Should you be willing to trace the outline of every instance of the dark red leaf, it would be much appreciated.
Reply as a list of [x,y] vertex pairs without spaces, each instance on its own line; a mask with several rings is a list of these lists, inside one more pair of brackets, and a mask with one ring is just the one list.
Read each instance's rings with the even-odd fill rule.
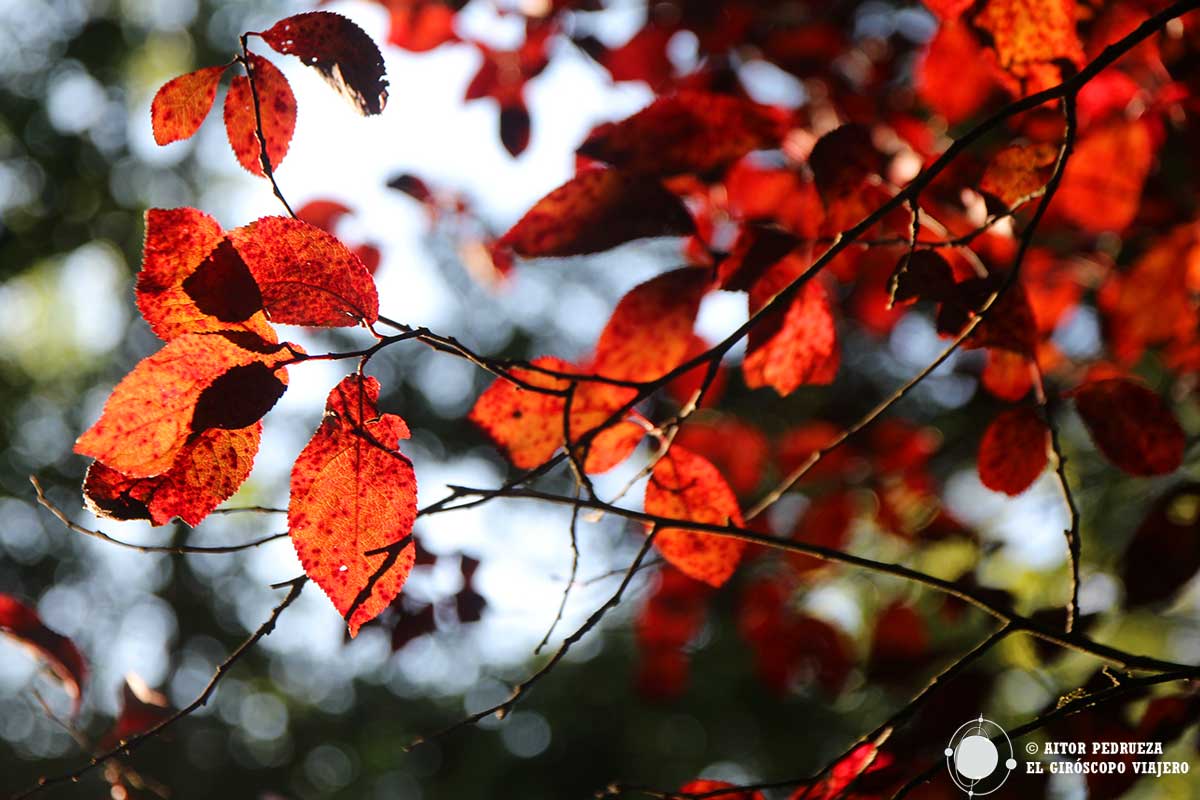
[[81,693],[88,676],[88,667],[82,656],[70,639],[46,627],[35,610],[10,595],[0,593],[0,632],[10,637],[45,662],[74,701],[74,714],[78,713],[82,697]]
[[1171,411],[1157,394],[1143,385],[1124,378],[1112,378],[1087,382],[1072,392],[1079,413],[1099,449],[1114,464],[1130,474],[1142,476],[1160,475],[1172,472],[1181,465],[1185,443],[1184,433]]
[[1129,607],[1157,604],[1168,600],[1195,576],[1200,567],[1200,484],[1189,483],[1174,488],[1156,500],[1139,526],[1119,562],[1121,575],[1125,588],[1125,603]]
[[1045,468],[1048,461],[1049,430],[1036,411],[1028,406],[1005,411],[996,417],[987,428],[981,442],[978,459],[978,469],[981,482],[990,489],[1016,496],[1029,488]]

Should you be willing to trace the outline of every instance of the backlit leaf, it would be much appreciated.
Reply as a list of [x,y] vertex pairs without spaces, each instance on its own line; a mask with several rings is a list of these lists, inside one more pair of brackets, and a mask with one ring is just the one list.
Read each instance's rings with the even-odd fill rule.
[[[840,360],[835,323],[827,291],[819,280],[813,279],[805,284],[782,312],[772,312],[772,318],[752,331],[746,356],[743,362],[743,375],[748,388],[772,387],[781,395],[789,395],[804,384],[830,384],[836,374]],[[771,298],[802,273],[803,265],[797,259],[789,257],[772,268],[755,286],[748,297],[750,314],[757,313]]]
[[[257,92],[264,136],[271,168],[277,169],[287,153],[296,124],[297,110],[296,101],[286,77],[267,59],[251,53],[250,62],[253,66],[254,90]],[[254,101],[249,79],[239,74],[232,81],[225,99],[224,116],[228,140],[240,164],[253,175],[263,176]]]
[[1076,0],[988,0],[974,18],[974,24],[991,36],[1000,67],[1022,82],[1032,81],[1032,88],[1042,88],[1056,82],[1060,76],[1054,62],[1065,60],[1080,68],[1084,61],[1083,48],[1076,31]]
[[[707,780],[694,780],[681,787],[679,792],[697,794],[725,789],[734,789],[735,785],[723,781]],[[745,792],[731,792],[720,794],[721,800],[762,800],[762,794],[758,792],[743,791]]]
[[1181,465],[1185,443],[1184,433],[1171,411],[1157,394],[1145,386],[1125,378],[1110,378],[1087,382],[1072,392],[1077,409],[1097,446],[1108,459],[1127,473],[1141,476],[1160,475],[1172,472]]
[[1025,491],[1045,469],[1048,459],[1049,430],[1033,408],[1022,407],[1005,411],[995,418],[985,431],[979,450],[978,467],[981,482],[990,489],[1015,496]]
[[[646,513],[658,516],[716,525],[743,525],[742,515],[735,496],[723,477],[709,461],[679,446],[673,446],[655,466],[646,487],[644,503]],[[740,540],[687,529],[664,527],[658,533],[654,544],[668,562],[690,577],[719,587],[733,574],[745,548],[745,543]]]
[[1058,148],[1049,144],[1032,144],[1007,147],[996,155],[988,166],[981,180],[980,189],[1000,199],[1006,207],[1013,208],[1033,198],[1042,192],[1051,174],[1058,155]]
[[1081,137],[1064,171],[1063,179],[1052,207],[1057,214],[1087,231],[1098,233],[1108,231],[1120,232],[1130,225],[1138,211],[1143,187],[1154,160],[1153,142],[1145,121],[1115,122],[1090,131]]
[[160,351],[142,360],[113,390],[98,421],[76,441],[75,452],[87,455],[132,478],[153,477],[167,472],[192,435],[211,427],[235,429],[250,426],[269,409],[285,389],[286,369],[280,365],[293,357],[293,349],[287,345],[275,345],[248,334],[212,333],[183,335],[168,342]]
[[682,236],[695,232],[691,217],[678,197],[668,191],[656,180],[627,174],[616,169],[590,169],[582,172],[540,200],[500,239],[500,244],[508,246],[521,256],[567,256],[603,251],[635,239],[657,236]]
[[917,94],[923,103],[946,118],[947,122],[956,124],[969,118],[983,107],[997,87],[994,68],[984,56],[982,46],[976,35],[966,23],[958,20],[950,20],[942,23],[933,39],[929,43],[916,67],[914,79]]
[[351,20],[331,12],[317,11],[298,14],[281,20],[259,35],[278,53],[296,55],[305,65],[315,68],[331,86],[350,101],[361,115],[381,114],[388,97],[384,63],[378,48],[369,36]]
[[362,260],[331,234],[299,220],[282,217],[265,217],[246,226],[230,231],[228,235],[259,287],[266,310],[274,322],[289,324],[338,327],[377,322],[379,301],[374,281]]
[[191,137],[198,129],[209,112],[214,102],[220,78],[226,66],[215,66],[201,69],[175,78],[163,85],[157,92],[152,102],[151,115],[153,135],[157,144],[164,145]]
[[8,594],[0,593],[0,632],[10,637],[46,663],[74,702],[74,713],[78,713],[82,697],[81,693],[88,676],[88,667],[79,651],[70,639],[50,629],[44,624],[35,610]]
[[[288,516],[289,532],[305,571],[323,590],[344,617],[388,555],[365,553],[397,543],[411,534],[416,515],[417,485],[411,461],[398,450],[400,440],[409,438],[409,429],[400,416],[379,412],[377,405],[380,387],[376,378],[350,375],[330,392],[322,424],[298,457],[292,471]],[[392,564],[375,582],[370,594],[347,622],[352,637],[362,624],[374,618],[392,602],[407,579],[415,559],[415,545],[409,541]]]

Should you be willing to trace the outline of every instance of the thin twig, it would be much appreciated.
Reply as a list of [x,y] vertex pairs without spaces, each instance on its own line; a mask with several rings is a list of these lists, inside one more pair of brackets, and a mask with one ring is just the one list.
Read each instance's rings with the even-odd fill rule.
[[240,60],[247,73],[247,79],[250,87],[256,124],[255,132],[260,148],[260,163],[264,174],[270,182],[275,195],[293,219],[298,218],[295,212],[284,196],[276,180],[268,152],[266,139],[264,131],[259,95],[248,44],[249,33],[244,33],[240,38],[242,53]]

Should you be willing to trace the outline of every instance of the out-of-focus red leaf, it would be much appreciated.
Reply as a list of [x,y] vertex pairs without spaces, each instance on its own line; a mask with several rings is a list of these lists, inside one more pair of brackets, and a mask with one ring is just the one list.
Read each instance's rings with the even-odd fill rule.
[[730,291],[749,291],[767,270],[793,251],[800,243],[796,237],[782,230],[762,226],[748,225],[742,229],[732,251],[718,266],[718,282],[721,288]]
[[[842,550],[848,542],[851,526],[855,518],[857,510],[853,495],[844,491],[836,491],[813,500],[798,521],[792,535],[792,540],[805,544],[814,545],[836,550]],[[798,553],[789,553],[789,560],[798,572],[805,573],[827,566],[830,562],[816,557]]]
[[675,70],[667,53],[667,44],[676,31],[675,27],[650,22],[622,45],[603,53],[599,59],[614,81],[643,81],[656,91],[667,86]]
[[332,200],[314,200],[306,203],[297,210],[297,216],[300,220],[333,234],[339,221],[345,216],[351,213],[351,209],[343,203]]
[[994,68],[984,56],[982,46],[976,35],[965,22],[954,20],[948,20],[943,22],[934,38],[930,41],[917,65],[914,79],[917,94],[923,103],[941,115],[952,125],[968,119],[983,107],[997,87]]
[[74,702],[74,713],[78,713],[82,697],[82,689],[88,677],[88,667],[83,657],[71,640],[47,627],[42,621],[35,610],[8,594],[0,593],[0,632],[10,637],[46,663]]
[[1058,157],[1058,148],[1050,144],[1037,143],[1010,146],[997,153],[987,167],[981,179],[980,189],[999,199],[1007,209],[1014,208],[1041,194],[1052,173]]
[[673,648],[656,648],[645,649],[640,656],[636,682],[636,690],[641,697],[650,702],[668,702],[678,699],[686,692],[690,675],[690,657],[686,652]]
[[317,11],[304,13],[285,18],[260,35],[267,44],[280,53],[295,55],[306,65],[315,68],[331,86],[350,101],[361,115],[381,114],[387,99],[387,83],[382,56],[372,39],[351,20],[331,12]]
[[832,800],[856,798],[861,797],[865,800],[874,800],[875,794],[846,794],[845,790],[861,776],[868,773],[882,771],[893,763],[894,757],[889,753],[881,752],[875,744],[865,743],[855,748],[849,755],[835,764],[827,777],[814,787],[801,787],[792,794],[790,800]]
[[233,495],[250,474],[261,437],[261,422],[238,430],[210,429],[196,435],[183,447],[166,473],[150,478],[130,478],[100,462],[94,462],[89,469],[83,485],[84,498],[89,509],[98,516],[122,520],[145,519],[162,526],[175,516],[194,527],[223,502]]
[[197,131],[213,105],[221,76],[226,69],[225,65],[201,69],[175,78],[160,87],[152,101],[151,118],[153,135],[157,144],[162,145],[189,138]]
[[[1017,282],[993,302],[984,321],[978,324],[962,345],[967,348],[991,347],[1029,356],[1037,351],[1038,329],[1023,286]],[[1002,279],[997,273],[985,278],[972,278],[955,284],[956,296],[941,305],[937,318],[938,333],[948,336],[958,336],[983,306],[992,293],[999,290]]]
[[518,157],[528,146],[530,141],[532,123],[526,104],[522,101],[501,106],[498,119],[499,135],[502,144],[512,157]]
[[720,417],[712,420],[693,419],[679,429],[674,442],[712,462],[726,478],[736,494],[745,495],[753,491],[761,481],[770,453],[770,446],[765,436],[758,428],[731,417]]
[[[748,388],[772,387],[781,395],[787,396],[804,384],[830,384],[836,374],[840,360],[835,323],[828,293],[819,279],[812,279],[805,284],[782,312],[775,312],[752,331],[743,365],[743,377]],[[773,297],[803,272],[804,263],[794,257],[788,257],[771,268],[755,285],[749,295],[749,314],[754,315]]]
[[[709,363],[702,363],[669,382],[666,390],[676,402],[682,405],[690,401],[694,394],[703,384],[709,368]],[[715,406],[723,395],[728,382],[729,373],[727,367],[719,366],[717,372],[700,403],[701,407]],[[709,351],[712,345],[694,332],[682,361],[685,363]]]
[[[842,432],[836,425],[822,421],[811,421],[791,429],[777,439],[777,462],[780,470],[785,474],[789,474],[806,464],[813,454],[831,444]],[[822,480],[835,478],[842,474],[856,457],[852,445],[844,445],[831,451],[805,474],[812,479]]]
[[98,421],[76,441],[75,452],[92,457],[132,478],[153,477],[167,472],[192,435],[211,427],[234,429],[250,426],[266,412],[286,388],[286,368],[280,365],[293,358],[294,346],[270,344],[249,334],[212,333],[183,335],[170,341],[158,352],[142,360],[114,389]]
[[393,624],[391,644],[393,652],[398,651],[410,642],[422,636],[436,631],[435,611],[433,604],[425,604],[417,612],[402,611]]
[[923,0],[923,4],[937,16],[944,20],[951,20],[956,18],[973,5],[973,0]]
[[629,174],[617,169],[587,169],[537,202],[500,240],[501,245],[510,247],[521,256],[568,256],[604,251],[626,242],[645,237],[690,235],[695,229],[690,215],[679,198],[667,190],[656,180]]
[[989,34],[1000,66],[1028,90],[1037,90],[1057,82],[1061,76],[1056,62],[1069,61],[1077,68],[1083,66],[1085,59],[1082,44],[1076,32],[1076,0],[989,0],[974,17],[973,24]]
[[455,9],[437,0],[403,0],[389,4],[390,20],[388,43],[412,52],[426,52],[446,43],[458,40],[454,29]]
[[691,344],[694,324],[701,300],[711,285],[708,271],[696,268],[682,268],[658,276],[633,288],[620,300],[598,340],[591,369],[597,374],[612,379],[634,381],[649,381],[657,379],[682,364]]
[[1200,484],[1188,483],[1172,489],[1155,501],[1130,541],[1120,562],[1120,570],[1125,589],[1125,602],[1128,607],[1156,604],[1168,600],[1200,571]]
[[[285,76],[267,59],[251,53],[250,60],[264,137],[271,168],[277,169],[287,153],[296,124],[297,108],[295,97]],[[231,82],[224,105],[224,119],[229,143],[240,164],[253,175],[265,176],[261,161],[261,150],[257,134],[257,124],[253,93],[247,76],[236,76]]]
[[925,620],[911,607],[901,602],[895,602],[881,611],[875,622],[867,671],[879,680],[889,682],[908,682],[918,678],[930,658],[930,638]]
[[725,175],[726,200],[729,212],[734,217],[745,222],[775,222],[789,232],[806,239],[818,237],[824,218],[824,211],[814,183],[797,169],[760,167],[747,158],[736,162]]
[[378,318],[378,294],[372,277],[360,259],[333,235],[299,220],[282,217],[265,217],[248,225],[230,231],[228,235],[259,287],[265,308],[273,321],[288,324],[335,327],[375,323]]
[[1020,401],[1033,386],[1032,365],[1025,356],[1002,349],[987,349],[987,360],[981,378],[981,382],[984,388],[995,397],[1012,402]]
[[[691,781],[680,788],[679,792],[698,794],[726,789],[735,789],[735,785],[727,782],[701,779]],[[742,791],[725,793],[718,796],[723,800],[763,800],[763,795],[759,792]]]
[[706,172],[727,165],[750,151],[778,147],[786,131],[786,119],[774,110],[740,98],[693,90],[686,90],[661,98],[624,121],[606,124],[596,129],[578,149],[579,154],[637,173],[661,176]]
[[[707,460],[676,445],[655,465],[646,489],[644,504],[646,513],[657,516],[715,525],[743,525],[743,519],[735,495],[717,469]],[[690,577],[718,587],[726,582],[735,570],[745,547],[744,541],[687,529],[664,527],[657,534],[655,545],[668,562]]]
[[167,342],[183,334],[242,329],[274,343],[276,337],[263,312],[260,290],[238,253],[225,240],[219,224],[210,216],[193,208],[151,209],[146,212],[143,260],[136,284],[136,298],[139,309],[153,331]]
[[941,302],[954,299],[956,292],[953,270],[944,257],[934,251],[922,249],[911,253],[906,252],[897,265],[890,282],[890,293],[893,303],[903,303],[920,299]]
[[[395,544],[411,534],[416,515],[417,485],[411,461],[398,450],[399,442],[411,434],[400,416],[379,412],[377,405],[380,387],[375,378],[350,375],[329,393],[324,421],[296,460],[291,477],[291,495],[288,511],[289,532],[305,571],[323,590],[344,617],[388,555],[365,553]],[[412,568],[416,549],[410,541],[374,584],[368,597],[347,621],[352,638],[361,625],[381,613],[399,593]]]
[[1063,218],[1089,232],[1122,231],[1134,220],[1140,206],[1142,189],[1154,159],[1152,139],[1146,123],[1140,120],[1119,121],[1091,130],[1081,137],[1065,169],[1062,181],[1051,208]]
[[639,647],[643,649],[668,648],[677,650],[686,646],[700,630],[704,623],[707,600],[712,590],[707,584],[693,579],[667,564],[659,572],[651,594],[633,622]]
[[101,741],[101,747],[110,748],[138,734],[145,732],[170,717],[171,713],[170,705],[165,695],[153,689],[136,673],[130,673],[125,676],[122,694],[122,701],[119,713],[114,725]]
[[1174,415],[1157,393],[1143,385],[1123,377],[1086,382],[1072,392],[1077,409],[1098,448],[1114,464],[1130,474],[1142,476],[1160,475],[1172,472],[1181,465],[1185,443],[1184,433]]
[[978,458],[978,469],[981,482],[990,489],[1015,496],[1025,491],[1045,469],[1048,459],[1049,430],[1033,408],[1021,407],[1004,411],[990,423],[982,438]]

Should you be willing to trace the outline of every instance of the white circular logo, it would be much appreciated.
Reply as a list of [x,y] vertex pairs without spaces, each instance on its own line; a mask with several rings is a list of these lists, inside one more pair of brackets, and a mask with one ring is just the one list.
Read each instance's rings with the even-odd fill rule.
[[[975,720],[965,723],[956,730],[944,752],[951,777],[955,784],[970,797],[990,794],[1000,788],[1017,765],[1009,738],[1003,728],[981,716]],[[1001,765],[1002,753],[1005,760]]]

